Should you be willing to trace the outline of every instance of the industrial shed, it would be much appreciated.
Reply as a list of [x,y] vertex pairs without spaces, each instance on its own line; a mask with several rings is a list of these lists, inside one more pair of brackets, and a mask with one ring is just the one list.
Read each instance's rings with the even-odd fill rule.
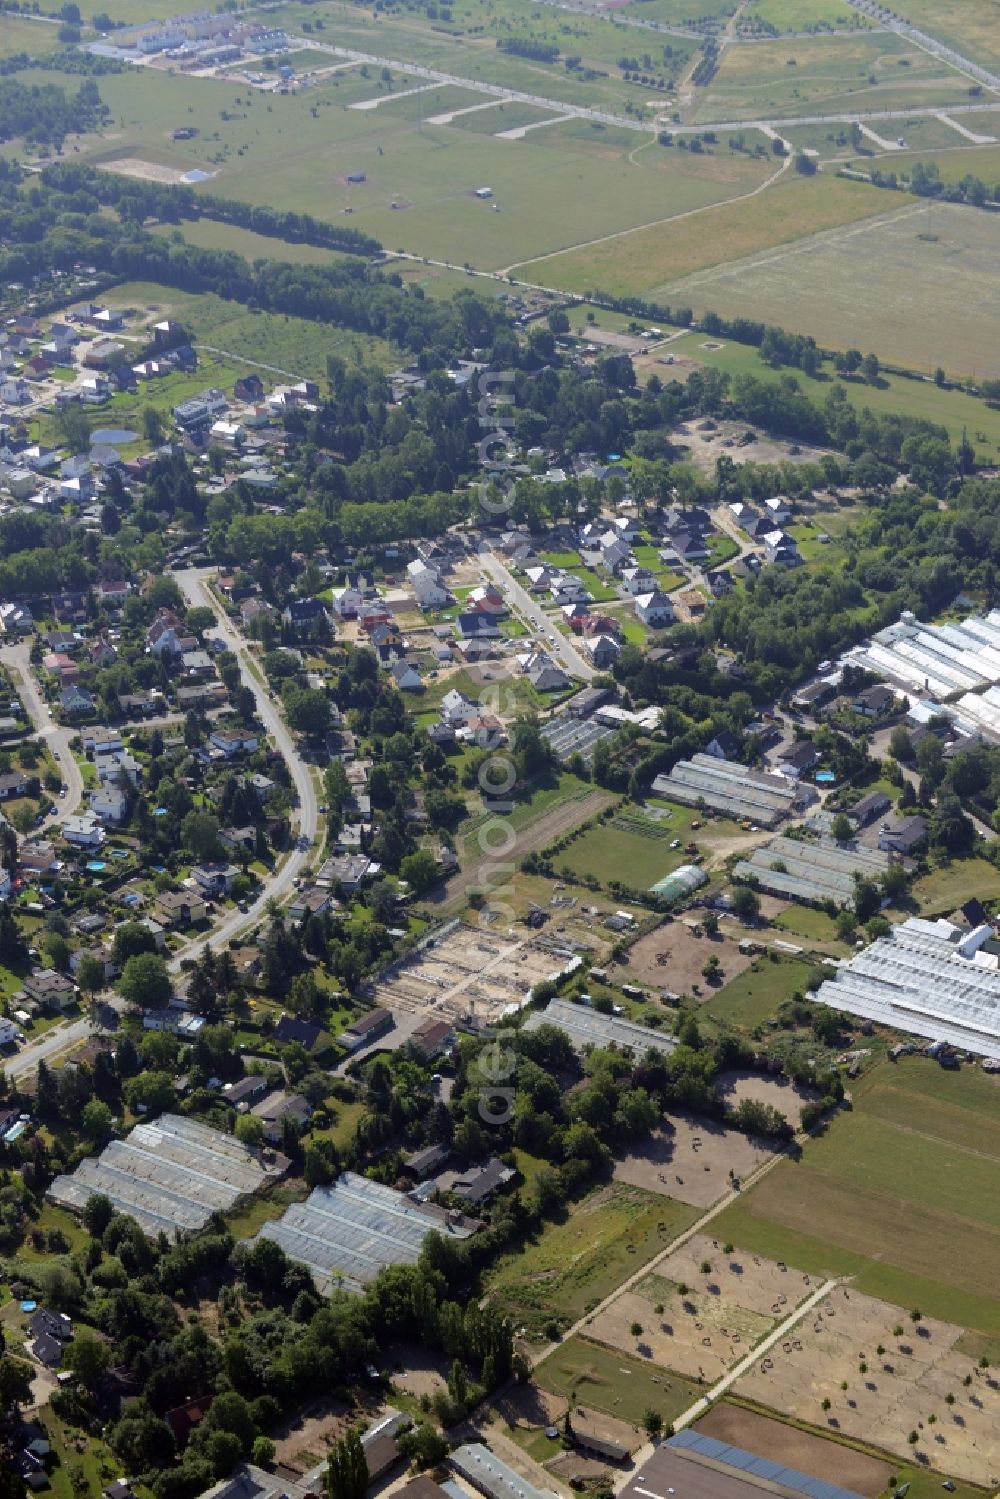
[[856,878],[861,877],[877,881],[885,874],[890,862],[888,854],[881,851],[843,846],[831,841],[807,842],[781,836],[754,850],[749,860],[740,861],[733,869],[733,878],[753,881],[764,892],[793,900],[818,903],[832,901],[839,906],[847,906],[853,900]]
[[285,1172],[289,1164],[286,1158],[270,1151],[262,1155],[218,1131],[178,1115],[164,1114],[155,1121],[137,1124],[125,1140],[113,1140],[97,1159],[86,1158],[72,1175],[56,1176],[45,1195],[58,1205],[80,1214],[92,1195],[105,1194],[117,1210],[134,1218],[148,1234],[192,1232],[202,1228],[214,1211],[227,1211]]
[[525,1022],[525,1030],[535,1030],[546,1024],[555,1026],[567,1035],[575,1048],[580,1050],[589,1045],[600,1047],[616,1046],[629,1049],[638,1055],[652,1049],[668,1054],[674,1050],[677,1044],[674,1038],[612,1014],[604,1014],[584,1004],[554,998],[543,1011],[534,1011]]
[[290,1258],[304,1264],[310,1270],[319,1289],[326,1294],[335,1287],[358,1292],[387,1265],[416,1263],[426,1235],[433,1230],[466,1239],[476,1226],[472,1221],[417,1202],[408,1195],[351,1172],[344,1172],[332,1185],[316,1187],[305,1202],[291,1205],[279,1220],[264,1223],[257,1236],[276,1241]]
[[772,827],[812,799],[813,793],[799,783],[782,776],[752,769],[736,762],[723,761],[706,754],[696,754],[692,759],[679,761],[667,775],[658,775],[652,783],[653,793],[690,807],[703,807],[735,819],[748,819],[764,827]]
[[1000,947],[989,924],[968,932],[945,920],[909,919],[862,951],[820,986],[814,999],[841,1012],[1000,1061]]
[[723,1442],[697,1430],[688,1428],[661,1444],[643,1466],[631,1476],[623,1491],[623,1499],[646,1499],[651,1494],[658,1497],[675,1494],[681,1499],[764,1499],[765,1495],[778,1495],[785,1499],[861,1499],[858,1494],[831,1482],[786,1466],[781,1462]]
[[937,626],[921,624],[912,613],[905,612],[897,623],[879,632],[865,645],[852,652],[849,659],[910,692],[940,702],[958,693],[976,692],[1000,682],[1000,610],[992,610],[986,617],[972,616],[964,621]]

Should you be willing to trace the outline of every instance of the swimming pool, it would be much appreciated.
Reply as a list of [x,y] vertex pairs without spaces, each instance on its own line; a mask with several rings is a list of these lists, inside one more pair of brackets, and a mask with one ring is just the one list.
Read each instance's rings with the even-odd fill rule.
[[816,772],[815,779],[818,784],[833,784],[836,780],[836,775],[831,771],[824,770]]
[[89,871],[96,872],[103,872],[106,868],[106,864],[104,861],[96,860],[92,860],[87,863],[86,867]]

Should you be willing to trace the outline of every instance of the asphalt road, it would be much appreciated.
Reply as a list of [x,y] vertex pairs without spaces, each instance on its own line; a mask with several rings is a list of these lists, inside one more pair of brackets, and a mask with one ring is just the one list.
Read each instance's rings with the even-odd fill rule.
[[[187,569],[173,574],[187,601],[192,605],[209,607],[215,612],[218,623],[217,631],[240,664],[243,682],[255,695],[258,718],[287,762],[298,799],[298,830],[292,850],[246,912],[238,910],[227,915],[212,931],[210,941],[214,947],[225,946],[231,937],[262,919],[270,902],[279,901],[293,889],[295,880],[310,860],[319,825],[318,799],[309,770],[299,755],[294,739],[276,705],[249,667],[249,650],[242,636],[231,622],[207,583],[209,570]],[[205,939],[201,938],[172,957],[170,967],[178,969],[181,959],[204,946]]]
[[479,562],[492,581],[500,587],[509,601],[526,622],[533,626],[549,655],[557,659],[566,671],[575,678],[590,681],[596,674],[593,667],[572,641],[558,631],[554,622],[516,579],[503,563],[483,544],[479,554]]
[[19,694],[37,735],[58,759],[58,765],[67,788],[66,797],[56,799],[55,809],[38,828],[45,831],[78,810],[83,800],[85,788],[81,770],[70,749],[71,740],[76,737],[77,730],[57,724],[50,715],[39,691],[30,660],[30,643],[24,642],[0,649],[0,661],[13,674]]

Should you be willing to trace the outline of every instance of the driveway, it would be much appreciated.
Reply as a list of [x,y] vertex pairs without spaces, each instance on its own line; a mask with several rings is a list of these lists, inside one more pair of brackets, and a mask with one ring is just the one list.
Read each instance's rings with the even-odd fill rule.
[[57,798],[55,808],[39,827],[46,831],[79,809],[84,797],[84,783],[81,770],[69,746],[79,731],[73,728],[57,724],[50,715],[40,693],[30,659],[30,643],[23,642],[0,649],[0,660],[11,674],[36,734],[56,757],[67,791],[65,797]]

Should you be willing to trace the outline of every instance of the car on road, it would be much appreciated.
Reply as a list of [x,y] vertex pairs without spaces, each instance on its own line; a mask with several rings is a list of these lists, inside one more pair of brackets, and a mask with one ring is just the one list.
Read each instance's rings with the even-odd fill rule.
[[66,793],[66,787],[62,785],[59,789],[59,797],[61,798],[65,797]]
[[57,750],[53,750],[54,759],[58,762],[61,758],[61,753]]

